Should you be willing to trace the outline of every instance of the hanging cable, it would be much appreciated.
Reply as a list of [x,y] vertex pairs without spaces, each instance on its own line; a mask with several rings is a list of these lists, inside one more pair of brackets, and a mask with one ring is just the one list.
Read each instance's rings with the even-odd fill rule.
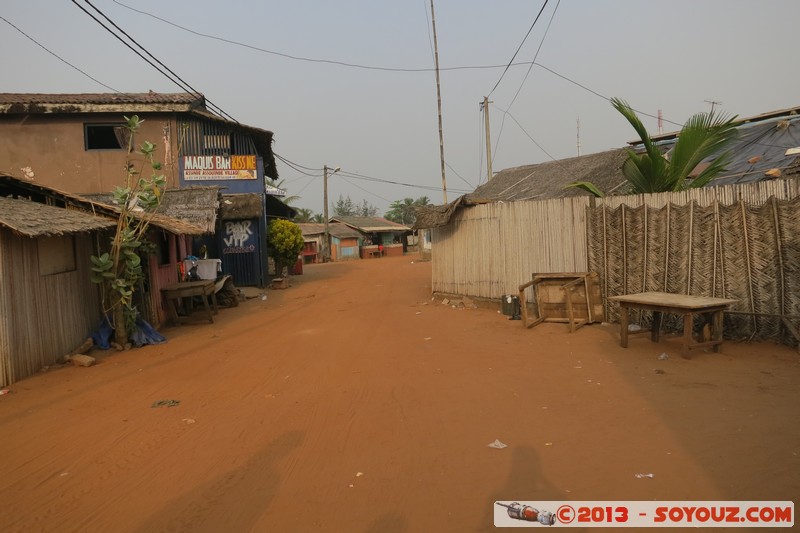
[[4,17],[0,16],[0,19],[8,24],[24,36],[53,56],[62,62],[80,73],[91,80],[112,91],[117,93],[122,94],[120,91],[98,80],[87,73],[61,57],[50,50]]
[[[84,1],[101,15],[111,24],[120,31],[134,43],[157,62],[172,73],[176,77],[174,78],[165,72],[127,42],[99,19],[79,4],[76,0],[71,0],[74,4],[118,40],[144,60],[159,72],[179,87],[188,94],[195,96],[201,96],[202,94],[176,75],[167,67],[141,45],[132,38],[98,9],[87,0]],[[226,113],[207,98],[205,98],[206,103],[210,109],[218,114],[238,123],[235,119]]]
[[506,66],[503,72],[498,80],[492,89],[488,94],[487,97],[491,95],[498,86],[502,80],[505,74],[512,65],[514,60],[527,39],[540,17],[548,2],[548,0],[545,0],[540,10],[525,36],[523,40]]

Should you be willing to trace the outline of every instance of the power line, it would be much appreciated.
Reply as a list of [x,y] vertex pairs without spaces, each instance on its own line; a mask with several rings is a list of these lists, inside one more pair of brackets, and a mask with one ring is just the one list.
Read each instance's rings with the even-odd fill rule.
[[341,175],[341,179],[342,179],[351,185],[365,192],[390,204],[393,202],[389,200],[360,186],[354,183],[353,183],[345,177]]
[[110,90],[120,94],[122,92],[98,80],[87,73],[61,57],[50,50],[4,17],[0,16],[1,19],[31,41],[56,58],[93,81]]
[[[219,41],[259,52],[282,57],[293,60],[316,63],[330,64],[347,67],[368,70],[395,72],[407,72],[416,73],[435,72],[435,68],[424,67],[420,68],[402,68],[367,65],[335,60],[331,60],[298,56],[274,51],[233,40],[197,31],[148,12],[131,7],[117,0],[112,0],[115,4],[142,15],[153,18],[171,26],[200,37]],[[471,65],[448,67],[440,67],[439,71],[480,70],[485,70],[503,68],[507,71],[510,67],[535,65],[609,102],[610,98],[535,61],[513,63],[513,57],[512,62],[505,64],[481,65]],[[678,126],[683,125],[664,118],[665,121]],[[658,117],[647,113],[639,112],[640,114],[654,118]]]
[[469,186],[475,188],[475,185],[471,183],[457,172],[449,163],[445,162],[446,166],[454,173],[463,181]]
[[[558,77],[575,85],[609,102],[612,99],[568,77],[557,72],[552,69],[534,61],[533,64],[553,74]],[[657,115],[652,114],[634,109],[638,114],[658,119]],[[667,122],[680,127],[684,126],[682,124],[666,119],[662,119]]]
[[511,113],[506,110],[500,108],[495,105],[492,106],[510,117],[533,143],[552,160],[559,164],[559,161],[555,158],[536,141],[525,129],[517,120]]
[[[101,11],[93,5],[87,0],[84,1],[101,15],[112,25],[160,65],[167,69],[175,78],[172,77],[165,72],[137,50],[95,16],[80,5],[76,0],[71,0],[75,5],[94,20],[109,33],[144,60],[159,72],[182,89],[189,94],[198,96],[202,94],[192,87],[159,60],[145,48],[123,30]],[[205,98],[206,103],[211,109],[235,122],[238,122],[233,117],[226,113],[207,98]]]
[[[421,185],[411,184],[364,175],[340,170],[336,175],[344,175],[351,178],[375,182],[384,183],[426,190],[436,191],[440,191],[441,189],[437,187]],[[454,192],[472,192],[463,190],[453,189]]]
[[[115,4],[140,14],[153,18],[171,26],[200,37],[215,40],[259,52],[297,61],[328,64],[360,69],[369,70],[395,72],[410,72],[415,73],[434,72],[435,68],[424,67],[420,68],[409,68],[387,67],[360,64],[342,61],[307,57],[288,54],[209,34],[194,30],[148,12],[131,7],[117,0],[112,0]],[[478,70],[494,69],[507,67],[506,63],[495,65],[473,65],[449,67],[440,67],[439,71]],[[521,66],[529,63],[514,63],[509,66]]]
[[521,43],[508,63],[500,77],[492,89],[488,94],[487,97],[491,95],[500,83],[503,78],[505,74],[513,63],[514,60],[522,47],[533,29],[536,23],[539,19],[549,0],[545,0],[540,10]]
[[295,162],[289,160],[273,151],[273,154],[282,161],[288,164],[290,164],[307,170],[316,171],[321,171],[324,169],[322,168],[317,168],[307,167]]
[[[533,67],[546,38],[559,6],[561,0],[558,0],[539,45],[526,73],[515,94],[508,106],[508,110],[510,110],[520,93]],[[500,128],[494,148],[494,154],[497,154],[499,144],[504,128],[505,120],[509,113],[504,113]],[[491,179],[491,176],[487,176],[487,180]]]
[[322,169],[311,168],[302,166],[287,159],[274,152],[273,153],[274,156],[288,166],[299,173],[312,177],[320,177],[324,174],[311,174],[300,169],[305,169],[314,171],[317,170],[321,171]]
[[[200,37],[219,41],[259,52],[282,57],[293,60],[316,63],[330,64],[347,67],[369,70],[395,72],[407,72],[418,73],[433,72],[437,69],[428,67],[418,68],[401,68],[366,65],[342,61],[304,57],[274,51],[233,40],[197,31],[148,12],[134,8],[117,0],[111,0],[116,4],[129,10],[155,19],[171,26]],[[527,61],[515,63],[486,65],[471,65],[448,67],[440,67],[439,71],[480,70],[485,70],[503,68],[507,71],[509,67],[524,66],[533,64],[609,102],[610,98],[535,61]],[[683,125],[664,118],[665,121],[678,126]],[[654,118],[658,118],[651,114],[639,112],[640,114]]]
[[543,45],[559,6],[561,0],[558,0],[549,21],[532,61],[521,83],[510,104],[508,105],[508,109],[510,110],[518,96],[528,77]]

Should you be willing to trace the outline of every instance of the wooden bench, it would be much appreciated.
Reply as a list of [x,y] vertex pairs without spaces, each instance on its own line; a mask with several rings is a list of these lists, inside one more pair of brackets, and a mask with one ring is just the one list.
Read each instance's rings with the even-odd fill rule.
[[[160,289],[166,301],[168,313],[170,318],[174,324],[187,323],[190,319],[189,315],[193,309],[192,298],[199,295],[202,299],[206,315],[210,323],[213,323],[212,308],[209,304],[209,298],[213,307],[213,315],[218,313],[214,280],[201,280],[199,281],[175,283]],[[179,316],[177,312],[176,301],[179,305],[183,299],[187,299],[183,308],[187,311],[187,316]]]

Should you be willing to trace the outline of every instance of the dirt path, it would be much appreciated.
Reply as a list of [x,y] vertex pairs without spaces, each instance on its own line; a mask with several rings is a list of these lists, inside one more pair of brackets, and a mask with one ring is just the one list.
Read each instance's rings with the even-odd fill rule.
[[[306,531],[409,532],[491,530],[494,500],[800,500],[800,357],[787,347],[726,343],[723,354],[699,353],[690,361],[677,356],[677,339],[656,345],[636,336],[627,350],[618,347],[615,327],[592,325],[569,335],[564,325],[548,324],[529,330],[490,309],[455,309],[430,300],[430,265],[405,257],[310,266],[287,291],[269,291],[267,300],[254,299],[220,313],[214,323],[165,329],[169,343],[123,353],[98,353],[99,364],[90,368],[58,367],[10,386],[11,393],[0,397],[0,522],[3,531],[189,532]],[[157,400],[180,400],[176,407],[151,408]],[[509,446],[502,450],[486,447],[497,438]],[[654,473],[654,478],[636,479],[635,473]],[[670,359],[656,359],[665,350]]]

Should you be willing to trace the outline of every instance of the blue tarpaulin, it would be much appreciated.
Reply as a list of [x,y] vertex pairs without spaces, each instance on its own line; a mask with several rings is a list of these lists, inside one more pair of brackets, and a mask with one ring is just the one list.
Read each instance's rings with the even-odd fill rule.
[[[130,335],[129,340],[132,345],[136,347],[153,344],[160,344],[166,342],[166,339],[147,322],[137,315],[135,324],[136,328],[132,335]],[[114,333],[114,329],[106,316],[91,336],[95,346],[102,349],[109,349]]]

